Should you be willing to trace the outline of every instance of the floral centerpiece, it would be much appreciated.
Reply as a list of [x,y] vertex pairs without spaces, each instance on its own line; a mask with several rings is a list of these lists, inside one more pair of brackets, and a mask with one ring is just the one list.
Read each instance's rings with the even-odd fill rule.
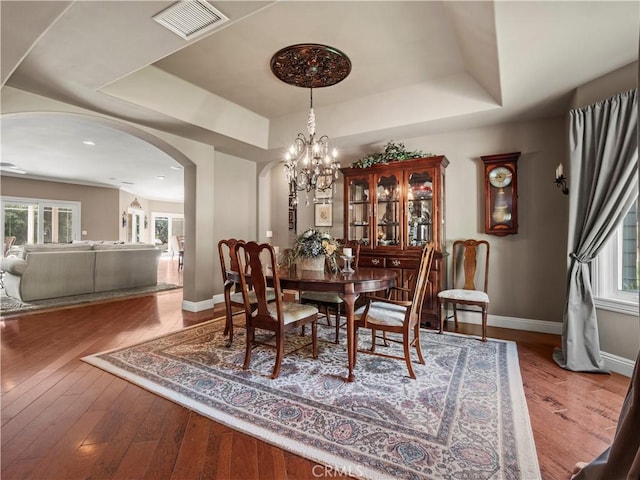
[[[290,264],[295,263],[302,263],[301,269],[310,269],[323,270],[325,262],[327,260],[333,271],[338,271],[336,254],[340,244],[327,232],[321,232],[313,228],[309,228],[296,238],[288,256],[285,260]],[[309,259],[316,259],[316,266],[312,266],[312,262],[304,262]]]

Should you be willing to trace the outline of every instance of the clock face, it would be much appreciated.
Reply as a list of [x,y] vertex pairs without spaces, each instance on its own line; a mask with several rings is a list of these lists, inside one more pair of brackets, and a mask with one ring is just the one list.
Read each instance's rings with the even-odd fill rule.
[[505,167],[496,167],[489,171],[489,182],[494,186],[500,188],[505,187],[511,184],[512,178],[512,171]]

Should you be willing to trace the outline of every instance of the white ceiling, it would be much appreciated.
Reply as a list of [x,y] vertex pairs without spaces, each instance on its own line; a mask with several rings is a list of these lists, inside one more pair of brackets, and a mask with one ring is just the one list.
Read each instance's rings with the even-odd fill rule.
[[[151,17],[174,2],[156,1],[132,2],[0,1],[2,82],[6,85],[118,118],[215,145],[219,151],[261,163],[279,159],[286,144],[305,127],[310,93],[277,80],[268,67],[272,55],[284,46],[299,43],[324,43],[342,50],[352,59],[352,74],[338,85],[313,91],[319,133],[328,134],[349,162],[389,141],[519,119],[541,118],[567,113],[575,87],[638,60],[640,2],[588,1],[561,2],[313,1],[252,2],[248,1],[210,2],[230,19],[228,23],[188,42],[158,24]],[[181,172],[168,168],[177,163],[155,148],[120,131],[76,117],[55,118],[50,115],[6,116],[2,118],[2,162],[10,162],[34,176],[121,187],[147,198],[179,200],[182,194]],[[80,142],[90,135],[97,146],[89,148]]]

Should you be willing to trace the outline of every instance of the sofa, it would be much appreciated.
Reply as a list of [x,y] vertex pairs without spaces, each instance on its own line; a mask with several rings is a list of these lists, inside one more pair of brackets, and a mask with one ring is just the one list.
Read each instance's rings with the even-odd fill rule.
[[86,242],[69,244],[43,244],[25,245],[18,249],[13,248],[1,262],[5,291],[7,295],[23,302],[60,297],[153,285],[157,284],[157,273],[161,250],[150,244],[122,244],[111,242],[97,243]]

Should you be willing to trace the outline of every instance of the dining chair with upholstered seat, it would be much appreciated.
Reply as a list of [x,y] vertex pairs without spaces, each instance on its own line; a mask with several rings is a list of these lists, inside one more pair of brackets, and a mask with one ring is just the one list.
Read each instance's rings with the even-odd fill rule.
[[[453,309],[454,325],[457,332],[458,326],[458,305],[479,307],[482,317],[482,341],[486,341],[487,319],[487,313],[490,300],[488,294],[488,280],[490,245],[486,240],[467,239],[455,241],[452,250],[452,289],[444,290],[438,293],[440,313],[440,334],[443,330],[446,317],[446,305],[451,304]],[[477,277],[482,277],[482,283],[478,289]]]
[[[324,292],[302,291],[299,296],[301,303],[317,305],[319,309],[323,308],[328,325],[332,326],[329,310],[335,311],[335,336],[334,343],[339,343],[339,332],[341,327],[345,325],[340,321],[344,301],[337,293],[331,292]],[[346,241],[344,240],[337,240],[339,244],[352,249],[352,267],[357,269],[358,265],[361,245],[359,241],[353,240]]]
[[[318,357],[317,326],[317,318],[318,310],[315,306],[291,302],[287,302],[283,300],[278,271],[278,264],[273,247],[268,244],[259,244],[255,242],[245,242],[235,244],[234,250],[239,268],[245,311],[247,335],[245,357],[243,369],[248,369],[251,361],[251,353],[254,347],[261,345],[276,349],[275,363],[271,378],[276,379],[279,374],[284,353],[285,333],[308,324],[312,327],[311,343],[300,346],[295,351],[312,345],[312,355],[314,359]],[[256,329],[267,330],[275,333],[275,345],[257,340],[255,334]],[[273,286],[275,299],[270,302],[268,293],[269,289],[268,284],[269,278]],[[255,309],[250,303],[253,297],[256,301]],[[250,285],[255,297],[251,296]]]
[[[372,342],[369,350],[358,350],[358,352],[373,354],[389,358],[401,359],[405,361],[410,378],[416,378],[411,359],[411,347],[415,347],[419,363],[425,364],[420,341],[420,314],[427,289],[431,267],[435,250],[434,242],[429,242],[423,249],[415,281],[411,285],[411,289],[407,300],[399,300],[372,296],[367,298],[367,304],[356,311],[355,319],[356,335],[356,346],[358,331],[361,327],[371,329]],[[376,351],[377,331],[383,332],[385,342],[391,342],[402,343],[404,356],[393,355]],[[402,335],[402,341],[398,340],[396,335],[386,335],[386,333]]]
[[[234,307],[241,309],[245,308],[241,285],[239,282],[239,265],[234,250],[235,246],[239,243],[244,243],[244,241],[231,238],[218,241],[218,250],[223,282],[223,291],[225,302],[225,312],[226,320],[225,324],[224,335],[228,337],[227,346],[231,346],[233,339],[233,317],[238,314],[243,312],[243,310],[234,312]],[[252,290],[249,293],[249,305],[253,307],[258,304],[254,294]],[[273,289],[269,288],[267,294],[270,302],[276,297]]]

